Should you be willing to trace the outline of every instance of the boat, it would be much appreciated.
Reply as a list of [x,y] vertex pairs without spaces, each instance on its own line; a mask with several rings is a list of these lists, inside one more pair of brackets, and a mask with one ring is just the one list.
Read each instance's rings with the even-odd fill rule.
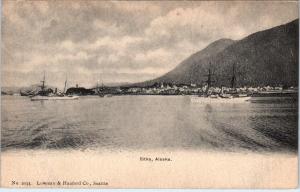
[[233,97],[233,95],[229,94],[221,93],[220,96],[220,98],[227,99],[232,99]]
[[249,97],[248,94],[238,94],[237,97]]
[[104,97],[112,97],[114,95],[110,94],[105,94]]
[[233,97],[229,98],[215,97],[193,97],[195,96],[191,97],[191,102],[194,103],[201,103],[205,104],[216,103],[247,103],[251,100],[251,97]]
[[209,95],[208,97],[213,99],[218,98],[219,98],[219,95]]
[[102,86],[100,89],[99,84],[98,82],[100,81],[97,82],[96,92],[98,95],[98,96],[102,98],[107,97],[111,97],[114,95],[110,94],[105,94],[104,92],[105,88],[103,83],[102,81]]
[[[105,94],[99,90],[98,83],[97,86],[97,93],[99,97],[105,97]],[[103,84],[102,86],[102,91],[103,89]]]
[[79,96],[42,96],[39,95],[31,97],[31,101],[35,101],[48,100],[74,100],[79,99]]
[[[237,92],[231,93],[224,93],[224,90],[222,86],[221,91],[221,93],[217,94],[213,94],[209,93],[209,89],[211,86],[212,80],[212,75],[210,67],[208,73],[208,78],[206,82],[207,84],[206,92],[205,95],[200,95],[197,97],[191,97],[191,102],[196,103],[245,103],[249,101],[250,101],[251,97],[245,94],[238,94]],[[235,72],[235,65],[233,65],[233,74],[231,80],[231,89],[235,90],[235,83],[236,79]]]
[[67,82],[67,79],[66,79],[63,93],[57,93],[57,89],[56,88],[55,93],[52,93],[46,90],[45,81],[45,74],[44,72],[44,77],[42,81],[41,80],[42,84],[40,87],[41,87],[41,91],[38,92],[38,94],[31,96],[30,97],[31,101],[35,101],[50,100],[76,100],[80,97],[79,96],[67,95],[65,94]]

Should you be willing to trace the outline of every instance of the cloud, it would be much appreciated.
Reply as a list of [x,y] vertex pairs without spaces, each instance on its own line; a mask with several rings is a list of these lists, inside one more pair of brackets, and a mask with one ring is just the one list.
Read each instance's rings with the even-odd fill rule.
[[151,50],[144,52],[137,53],[134,58],[134,61],[137,63],[143,64],[144,63],[151,63],[152,66],[157,67],[169,66],[171,62],[170,61],[174,56],[173,52],[171,52],[165,49],[161,48],[153,50]]
[[87,48],[92,50],[96,50],[100,48],[105,49],[110,49],[116,51],[124,51],[128,48],[133,44],[136,44],[142,41],[142,38],[140,37],[125,36],[118,38],[113,38],[109,36],[105,36],[107,37],[97,39],[94,43],[92,43],[89,45],[87,45]]
[[212,42],[221,38],[241,39],[249,34],[288,22],[298,17],[297,2],[201,2],[177,1],[173,2],[149,1],[138,2],[100,1],[54,1],[3,1],[2,56],[2,74],[5,74],[2,82],[7,85],[33,84],[40,81],[39,75],[45,70],[52,85],[61,85],[67,75],[70,82],[75,82],[88,86],[93,85],[100,76],[106,83],[113,82],[134,82],[146,80],[157,77],[176,67],[180,62],[190,55],[200,50]]

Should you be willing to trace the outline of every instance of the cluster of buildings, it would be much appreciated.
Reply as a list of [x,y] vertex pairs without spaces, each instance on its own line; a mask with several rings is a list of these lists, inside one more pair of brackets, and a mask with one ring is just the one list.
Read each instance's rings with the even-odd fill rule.
[[[272,87],[273,86],[253,87],[249,86],[239,87],[234,89],[226,87],[211,87],[207,88],[207,85],[202,86],[197,84],[183,84],[177,85],[179,84],[161,83],[155,83],[154,85],[141,87],[142,86],[134,86],[110,87],[106,86],[95,88],[90,88],[90,89],[82,87],[72,87],[66,90],[66,95],[96,95],[101,94],[124,95],[199,95],[204,94],[208,92],[213,94],[228,93],[232,93],[232,92],[244,94],[269,93],[295,92],[298,92],[298,87],[293,87],[283,88],[282,86],[278,86]],[[21,95],[26,96],[30,95],[33,90],[25,92],[11,92],[2,90],[1,93],[3,95],[10,95],[17,94],[21,93]],[[49,88],[49,91],[56,92],[56,88],[55,91]],[[39,92],[36,89],[35,92]]]
[[[190,85],[183,84],[179,85],[163,83],[157,83],[153,85],[145,87],[133,86],[135,87],[103,87],[98,90],[95,90],[95,93],[100,92],[105,94],[126,95],[199,95],[204,94],[208,91],[212,93],[221,93],[221,92],[225,93],[234,92],[245,94],[251,94],[263,92],[282,92],[284,88],[280,87],[273,87],[269,86],[259,87],[241,87],[233,89],[226,87],[211,87],[208,89],[206,84],[205,86],[194,84],[188,84]],[[298,89],[290,86],[289,90],[293,90],[298,91]]]

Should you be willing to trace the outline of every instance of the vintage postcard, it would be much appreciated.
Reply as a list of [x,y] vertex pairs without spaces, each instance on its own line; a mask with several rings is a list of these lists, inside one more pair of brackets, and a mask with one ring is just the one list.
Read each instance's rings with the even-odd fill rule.
[[298,78],[299,34],[298,1],[98,1],[64,0],[58,1],[2,0],[1,87],[1,187],[10,188],[224,188],[285,189],[298,187]]

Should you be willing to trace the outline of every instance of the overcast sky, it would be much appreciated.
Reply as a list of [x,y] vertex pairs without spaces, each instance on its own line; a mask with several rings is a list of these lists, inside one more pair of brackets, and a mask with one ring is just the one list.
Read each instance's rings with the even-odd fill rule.
[[70,86],[77,84],[88,87],[94,85],[98,82],[106,84],[120,82],[137,82],[151,79],[159,76],[171,70],[183,60],[195,52],[200,50],[212,42],[222,38],[240,39],[252,33],[285,23],[298,18],[298,6],[296,2],[180,2],[148,2],[142,2],[62,1],[49,2],[45,1],[13,1],[3,0],[2,47],[2,86],[24,86],[39,83],[45,70],[47,83],[62,88],[67,75]]

